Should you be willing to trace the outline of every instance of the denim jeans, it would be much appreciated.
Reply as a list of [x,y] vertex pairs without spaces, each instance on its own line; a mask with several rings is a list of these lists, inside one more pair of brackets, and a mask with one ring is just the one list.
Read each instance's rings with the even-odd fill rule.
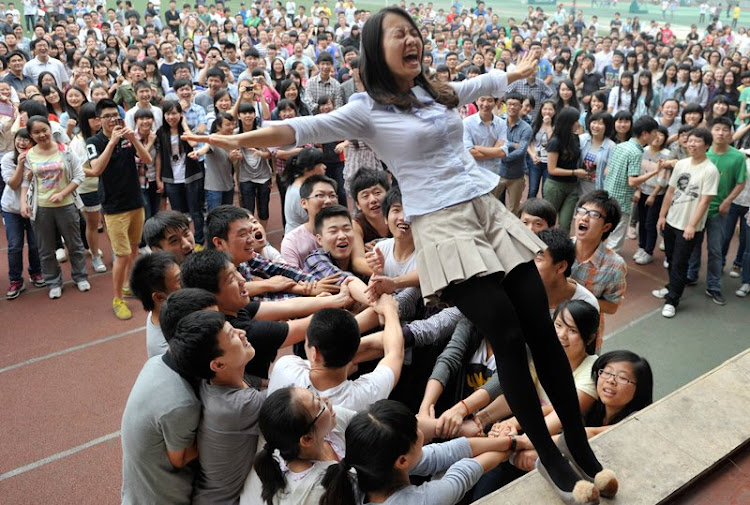
[[[750,284],[750,247],[746,247],[743,257],[742,266],[742,284]],[[741,227],[740,233],[744,234],[745,241],[746,245],[750,240],[750,227],[745,223],[744,229]]]
[[742,265],[744,253],[746,252],[747,236],[746,230],[748,226],[745,218],[749,208],[731,203],[730,210],[726,218],[724,233],[724,238],[722,246],[722,268],[726,263],[726,257],[728,253],[729,247],[733,238],[738,219],[740,224],[739,237],[739,243],[736,256],[732,264],[738,267]]
[[665,298],[666,303],[670,304],[677,308],[688,278],[687,274],[689,261],[694,250],[699,250],[703,236],[703,232],[696,232],[692,240],[685,240],[683,236],[683,230],[676,229],[667,224],[664,231],[665,252],[669,263],[668,273],[669,273],[668,293]]
[[39,257],[37,242],[30,219],[24,218],[19,214],[12,213],[3,211],[2,214],[5,221],[6,235],[8,246],[9,280],[12,282],[17,281],[22,281],[24,238],[28,245],[28,271],[30,275],[41,274],[41,265]]
[[649,195],[643,194],[636,207],[639,226],[638,231],[639,236],[638,240],[640,248],[644,249],[649,255],[653,255],[654,250],[658,236],[658,232],[656,227],[664,195],[658,195],[654,197],[654,203],[650,206],[645,205]]
[[203,178],[187,184],[183,183],[178,184],[170,183],[165,183],[165,189],[172,209],[184,213],[189,214],[193,222],[195,239],[196,243],[203,244],[205,240],[204,229],[203,200]]
[[205,190],[205,195],[206,209],[208,213],[215,208],[222,205],[232,205],[233,202],[234,190],[222,191],[209,190]]
[[698,240],[696,246],[693,250],[690,259],[687,274],[688,279],[697,279],[699,274],[701,264],[702,246],[703,236],[707,236],[707,248],[708,252],[707,267],[707,289],[714,291],[721,291],[722,249],[723,240],[726,218],[728,217],[717,213],[716,215],[708,218],[706,222],[704,232]]
[[547,163],[543,162],[537,165],[532,163],[528,164],[529,172],[529,185],[528,198],[536,198],[541,188],[542,192],[542,199],[544,195],[543,186],[544,182],[546,182],[548,174],[547,169]]
[[257,183],[249,181],[240,182],[240,190],[241,204],[243,208],[247,209],[250,213],[255,214],[256,206],[257,201],[257,211],[258,219],[264,221],[269,220],[269,207],[271,188],[272,183],[270,179],[263,183]]
[[142,188],[142,192],[145,210],[145,219],[148,219],[160,211],[162,194],[157,193],[156,181],[150,181],[148,184],[148,188]]

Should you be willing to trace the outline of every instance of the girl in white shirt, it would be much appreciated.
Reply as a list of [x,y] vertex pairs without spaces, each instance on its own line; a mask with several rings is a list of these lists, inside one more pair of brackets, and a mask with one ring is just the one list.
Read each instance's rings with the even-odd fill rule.
[[[328,114],[291,119],[257,131],[235,136],[209,136],[208,141],[223,148],[256,147],[328,142],[343,138],[357,138],[367,142],[397,178],[402,192],[404,210],[411,221],[415,241],[420,284],[427,302],[453,301],[493,344],[507,397],[533,441],[556,489],[567,498],[578,484],[582,504],[598,501],[598,489],[582,481],[552,442],[540,413],[526,364],[525,349],[528,344],[541,371],[543,384],[561,416],[576,462],[593,475],[603,470],[587,441],[566,359],[549,318],[544,287],[532,259],[545,245],[491,194],[500,177],[479,167],[463,144],[463,124],[457,108],[485,95],[501,96],[509,83],[536,73],[537,54],[531,50],[509,74],[493,70],[476,78],[456,83],[430,82],[421,65],[423,43],[419,28],[404,10],[387,7],[371,17],[363,29],[360,73],[367,93],[354,94],[348,104]],[[190,140],[207,140],[188,134]]]

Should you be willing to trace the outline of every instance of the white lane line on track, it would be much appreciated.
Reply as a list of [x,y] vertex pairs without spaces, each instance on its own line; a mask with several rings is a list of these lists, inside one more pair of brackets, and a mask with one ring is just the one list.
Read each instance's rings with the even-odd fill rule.
[[614,337],[638,324],[656,314],[661,312],[662,306],[655,309],[646,313],[631,321],[627,324],[604,336],[603,340],[606,341],[613,337]]
[[8,479],[36,469],[40,467],[67,457],[92,447],[116,438],[120,437],[120,431],[118,431],[108,434],[72,448],[44,458],[5,473],[0,474],[0,481]]
[[101,344],[131,335],[138,332],[145,330],[145,325],[137,328],[133,329],[86,343],[71,347],[33,358],[1,368],[0,369],[0,373],[7,372],[42,361],[53,358],[93,346]]

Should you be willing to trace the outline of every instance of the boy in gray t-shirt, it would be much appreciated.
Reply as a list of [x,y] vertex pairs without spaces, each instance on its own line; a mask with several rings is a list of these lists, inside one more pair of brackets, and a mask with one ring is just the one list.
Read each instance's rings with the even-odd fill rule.
[[220,312],[201,311],[189,315],[181,320],[170,343],[170,350],[176,362],[191,375],[203,379],[200,386],[200,397],[203,407],[197,440],[200,470],[196,480],[193,504],[228,505],[237,503],[244,484],[254,462],[259,434],[258,415],[266,394],[250,387],[245,377],[245,366],[255,355],[255,350],[247,339],[245,331],[233,327]]
[[187,464],[195,455],[195,435],[200,417],[200,404],[188,382],[168,364],[170,360],[169,350],[166,354],[149,359],[139,374],[128,399],[123,416],[121,430],[123,461],[122,503],[126,505],[148,503],[177,505],[191,503],[193,471]]

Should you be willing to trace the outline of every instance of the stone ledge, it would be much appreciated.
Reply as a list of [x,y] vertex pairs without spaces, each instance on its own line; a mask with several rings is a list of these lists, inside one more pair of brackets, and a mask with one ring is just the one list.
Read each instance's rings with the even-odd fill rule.
[[[750,438],[750,349],[748,349],[609,430],[592,439],[592,446],[603,465],[616,470],[620,483],[620,491],[614,500],[601,499],[603,504],[653,505],[658,504],[706,473]],[[502,504],[513,505],[533,505],[562,503],[538,472],[534,471],[474,503],[478,505]]]

